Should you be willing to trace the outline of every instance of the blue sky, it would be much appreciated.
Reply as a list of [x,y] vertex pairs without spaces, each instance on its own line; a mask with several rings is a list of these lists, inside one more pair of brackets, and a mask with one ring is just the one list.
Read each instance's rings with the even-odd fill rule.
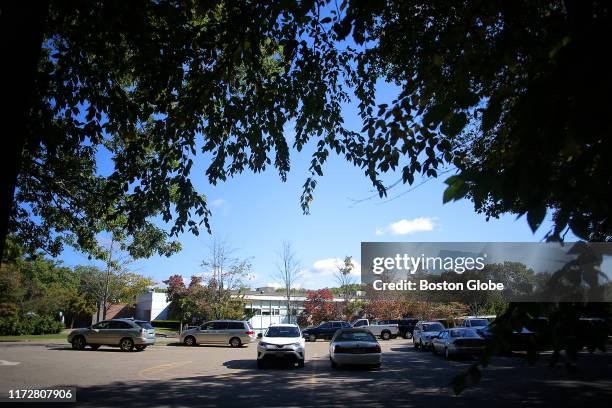
[[[351,200],[372,196],[372,187],[360,171],[344,160],[332,157],[325,169],[325,174],[318,184],[310,215],[303,215],[299,203],[302,183],[307,176],[308,156],[296,154],[287,183],[282,183],[274,171],[258,174],[246,173],[215,187],[209,186],[205,190],[211,203],[213,232],[236,249],[236,256],[252,257],[253,269],[256,279],[249,284],[253,287],[274,283],[273,277],[282,241],[291,241],[304,275],[299,283],[304,287],[316,288],[334,285],[333,272],[338,261],[346,255],[353,255],[359,262],[360,242],[368,241],[540,241],[547,230],[549,222],[533,235],[524,218],[516,220],[514,215],[487,222],[484,216],[474,213],[471,202],[465,200],[442,205],[442,196],[445,186],[441,180],[431,180],[398,199],[385,202],[377,197],[355,205]],[[157,257],[137,261],[134,265],[138,272],[160,281],[175,273],[188,277],[205,271],[200,266],[212,237],[205,233],[198,237],[185,233],[179,237],[183,247],[181,252],[169,258]],[[89,263],[86,256],[67,250],[61,258],[69,265]],[[389,191],[389,198],[405,191],[410,187],[399,185]],[[195,177],[199,184],[207,184],[201,173]]]
[[[389,190],[387,199],[373,198],[356,204],[351,199],[362,199],[373,195],[372,186],[361,170],[337,156],[331,155],[324,169],[324,177],[319,179],[310,215],[303,215],[299,202],[302,185],[308,175],[309,153],[292,151],[291,171],[285,184],[273,169],[257,174],[246,172],[236,178],[216,186],[208,185],[204,172],[211,158],[199,155],[196,159],[192,176],[197,188],[208,197],[212,212],[211,225],[215,234],[236,249],[236,256],[252,258],[254,279],[247,283],[252,287],[264,286],[277,283],[273,278],[282,241],[290,241],[301,264],[301,277],[298,282],[300,287],[315,288],[335,286],[333,275],[337,265],[344,256],[351,255],[359,262],[360,242],[365,241],[540,241],[550,226],[550,216],[534,235],[523,218],[517,220],[511,215],[487,222],[484,216],[474,212],[471,202],[464,200],[443,205],[442,196],[445,186],[442,181],[452,173],[426,183],[394,200],[385,201],[409,190],[409,185],[399,185]],[[196,237],[187,232],[179,237],[183,250],[170,258],[156,257],[135,262],[133,266],[138,272],[159,282],[174,274],[180,274],[187,277],[205,272],[200,265],[206,254],[212,238],[205,232]],[[60,258],[68,265],[89,264],[86,256],[67,249]],[[396,94],[396,88],[385,84],[379,84],[377,95],[379,103],[390,102]],[[353,106],[349,103],[345,108],[345,123],[356,131],[362,128]],[[99,168],[101,172],[110,171],[112,164],[109,159],[100,154]],[[385,179],[388,186],[398,179],[398,175],[388,174]],[[292,140],[292,130],[287,128],[286,137]]]

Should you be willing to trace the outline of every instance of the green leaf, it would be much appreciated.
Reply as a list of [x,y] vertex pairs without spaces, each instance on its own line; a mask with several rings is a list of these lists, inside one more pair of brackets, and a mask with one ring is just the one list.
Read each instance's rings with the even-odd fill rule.
[[580,238],[587,240],[589,239],[589,225],[586,219],[582,216],[578,214],[574,214],[571,219],[569,223],[571,229],[574,234]]
[[454,201],[458,200],[462,198],[467,194],[468,190],[468,186],[463,179],[457,176],[452,176],[445,181],[448,186],[445,190],[443,194],[443,202],[444,204],[452,200]]
[[527,214],[527,220],[530,227],[533,232],[534,232],[538,229],[545,217],[546,213],[546,207],[542,205],[534,208],[530,209]]

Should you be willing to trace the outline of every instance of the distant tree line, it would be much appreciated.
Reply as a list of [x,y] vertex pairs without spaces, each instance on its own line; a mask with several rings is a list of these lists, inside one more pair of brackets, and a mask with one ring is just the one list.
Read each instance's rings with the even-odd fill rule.
[[7,335],[42,334],[60,332],[65,326],[72,327],[77,319],[82,318],[89,319],[99,311],[99,318],[113,305],[121,303],[133,304],[137,296],[147,290],[154,282],[138,274],[127,271],[119,273],[110,273],[95,266],[77,266],[72,268],[64,266],[58,261],[47,258],[44,254],[27,255],[13,240],[9,240],[5,250],[5,256],[0,268],[0,334]]

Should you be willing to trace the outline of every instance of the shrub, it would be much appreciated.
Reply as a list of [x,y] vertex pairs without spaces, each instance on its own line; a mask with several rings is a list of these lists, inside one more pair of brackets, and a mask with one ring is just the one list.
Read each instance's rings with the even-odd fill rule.
[[166,328],[176,330],[178,331],[180,327],[180,322],[177,320],[151,320],[151,325],[156,328]]
[[59,333],[64,327],[62,323],[48,316],[12,316],[10,317],[0,319],[0,335],[28,335],[51,334]]

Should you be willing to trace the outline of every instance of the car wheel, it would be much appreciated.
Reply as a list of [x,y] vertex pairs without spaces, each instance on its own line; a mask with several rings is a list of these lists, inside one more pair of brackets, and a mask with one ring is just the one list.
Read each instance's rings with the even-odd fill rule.
[[419,346],[419,343],[415,341],[413,341],[413,344],[414,348],[418,350]]
[[94,351],[99,349],[100,347],[100,345],[90,345],[91,350],[93,350]]
[[260,369],[264,367],[264,363],[263,360],[259,359],[257,361],[257,368],[259,368]]
[[425,351],[425,348],[421,340],[419,340],[419,350],[421,351]]
[[338,364],[330,358],[331,367],[334,369],[337,369],[338,368]]
[[82,350],[85,348],[86,344],[85,338],[82,336],[76,336],[72,341],[72,348],[76,350]]
[[123,338],[120,342],[120,348],[122,351],[127,352],[132,351],[134,347],[134,343],[132,339],[128,338]]
[[404,337],[406,339],[410,339],[414,336],[411,335],[413,334],[409,332],[405,332]]
[[196,344],[196,342],[195,337],[191,336],[186,336],[183,342],[186,346],[195,346]]
[[388,331],[383,331],[381,334],[381,339],[385,340],[389,340],[391,336],[391,333]]
[[305,364],[304,359],[300,359],[299,361],[298,359],[298,368],[304,368]]
[[448,349],[449,348],[445,348],[444,357],[446,360],[450,360],[451,359],[451,355]]
[[145,350],[147,346],[145,345],[136,345],[135,347],[136,351],[141,351]]
[[229,344],[232,348],[237,348],[241,346],[242,345],[241,341],[238,337],[234,337],[230,339]]
[[312,334],[310,334],[308,338],[310,340],[308,341],[315,342],[316,342],[317,338],[316,335]]

